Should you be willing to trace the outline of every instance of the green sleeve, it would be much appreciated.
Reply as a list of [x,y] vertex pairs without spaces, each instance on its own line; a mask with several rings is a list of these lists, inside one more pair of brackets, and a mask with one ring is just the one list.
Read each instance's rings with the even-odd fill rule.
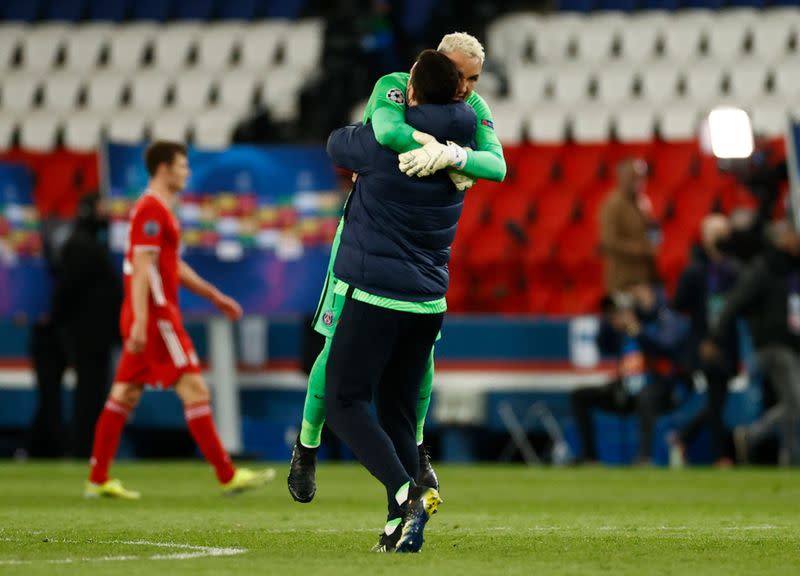
[[467,162],[465,166],[460,172],[477,179],[485,179],[500,182],[504,180],[506,173],[506,164],[504,158],[502,146],[495,133],[491,111],[485,101],[478,94],[474,92],[466,102],[474,108],[477,120],[476,133],[476,149],[468,151]]
[[[364,113],[363,123],[371,122],[376,139],[381,145],[386,146],[400,153],[420,147],[412,136],[414,129],[405,123],[405,96],[408,74],[399,73],[382,76],[376,84],[371,95]],[[395,96],[395,100],[389,97],[391,93],[402,95],[402,99]]]

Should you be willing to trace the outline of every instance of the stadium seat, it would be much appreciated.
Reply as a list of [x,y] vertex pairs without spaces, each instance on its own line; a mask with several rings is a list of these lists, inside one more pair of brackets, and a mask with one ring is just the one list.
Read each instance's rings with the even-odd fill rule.
[[526,108],[512,102],[506,101],[498,101],[494,106],[492,110],[495,134],[503,144],[513,145],[517,145],[522,142],[525,128],[525,112]]
[[325,29],[325,22],[321,19],[308,19],[297,22],[288,28],[283,65],[306,71],[311,71],[317,68],[321,62]]
[[100,138],[104,121],[103,116],[90,112],[82,112],[84,113],[71,114],[66,117],[64,124],[64,144],[67,149],[78,151],[92,151],[96,149],[100,142]]
[[589,186],[597,185],[606,179],[608,175],[608,159],[610,147],[605,144],[573,144],[568,146],[564,154],[559,158],[555,181],[564,189],[568,189],[570,193],[575,196],[579,194]]
[[47,112],[37,112],[24,117],[20,126],[20,143],[23,148],[33,151],[47,152],[55,148],[57,134],[60,127],[61,117],[55,113]]
[[680,8],[681,0],[643,0],[643,8],[650,10],[665,11],[676,11]]
[[42,5],[42,0],[27,0],[23,1],[8,1],[0,3],[0,19],[8,21],[18,21],[33,22],[39,18]]
[[521,148],[519,159],[511,172],[514,182],[515,189],[533,198],[542,189],[548,186],[553,182],[554,172],[553,167],[567,148],[561,145],[528,145]]
[[600,63],[611,59],[613,50],[618,38],[619,27],[624,24],[612,20],[606,21],[601,20],[596,17],[586,19],[577,29],[576,38],[576,56],[578,60],[587,63]]
[[214,16],[215,0],[193,0],[189,2],[183,1],[178,1],[175,8],[175,17],[180,20],[209,20]]
[[299,95],[308,76],[306,71],[291,68],[281,67],[270,70],[261,85],[261,101],[269,110],[272,118],[279,121],[290,121],[295,120],[299,112]]
[[154,38],[153,57],[153,67],[158,70],[169,71],[178,71],[186,67],[190,55],[197,41],[199,33],[199,26],[195,23],[178,23],[170,25],[165,25],[160,33]]
[[650,168],[648,187],[653,183],[657,183],[662,188],[672,190],[676,186],[683,183],[687,180],[696,176],[697,169],[696,167],[699,151],[697,142],[690,138],[670,143],[660,143],[655,150],[651,161]]
[[226,20],[237,20],[248,21],[256,17],[257,0],[227,0],[219,4],[219,17]]
[[633,89],[635,78],[635,73],[629,65],[618,64],[605,66],[598,72],[596,96],[597,100],[608,106],[617,106],[626,105],[632,99]]
[[797,72],[800,59],[795,57],[783,60],[775,65],[774,69],[773,84],[773,94],[781,97],[789,101],[796,100],[800,95],[800,76]]
[[224,148],[230,145],[237,123],[239,119],[236,113],[223,110],[209,110],[197,116],[194,120],[193,130],[194,132],[194,143],[197,147],[209,149],[215,149]]
[[558,8],[560,11],[573,12],[591,12],[597,7],[597,0],[558,0]]
[[279,48],[284,45],[289,26],[287,22],[281,21],[267,21],[246,27],[241,37],[241,52],[240,67],[254,71],[263,72],[276,65]]
[[679,68],[668,63],[659,63],[643,67],[640,74],[641,87],[641,97],[643,101],[652,106],[660,106],[674,101],[677,97],[677,93],[679,82]]
[[574,112],[572,116],[572,134],[575,141],[581,143],[596,143],[605,142],[610,139],[611,115],[610,109],[602,105],[592,104],[578,107]]
[[106,133],[111,142],[128,143],[139,143],[143,141],[145,136],[145,127],[147,119],[141,112],[121,111],[111,116],[107,121]]
[[85,14],[87,7],[87,0],[52,0],[46,3],[46,8],[44,12],[45,19],[50,20],[55,20],[77,22],[81,20]]
[[624,143],[649,141],[654,137],[655,121],[655,113],[652,106],[637,104],[618,109],[615,113],[614,123],[616,136],[619,141]]
[[47,24],[34,27],[28,30],[22,39],[22,67],[28,70],[37,71],[46,71],[53,67],[64,45],[68,30],[68,24]]
[[128,83],[128,77],[122,73],[116,72],[104,72],[89,78],[86,94],[86,108],[93,111],[113,111],[120,107],[125,90]]
[[27,30],[25,25],[13,23],[2,23],[0,26],[0,70],[4,71],[13,65],[17,52],[20,48],[22,39]]
[[765,63],[772,63],[781,59],[787,54],[790,45],[795,42],[797,31],[797,22],[792,19],[782,18],[778,19],[765,17],[754,22],[752,33],[752,54]]
[[548,106],[539,106],[535,108],[528,118],[528,134],[531,142],[545,144],[550,144],[561,143],[566,139],[567,123],[567,109],[557,105],[550,105]]
[[172,81],[173,76],[168,73],[151,71],[151,72],[142,73],[136,76],[131,86],[130,106],[135,109],[143,111],[157,111],[164,107],[166,101],[166,97]]
[[581,65],[576,66],[562,67],[559,71],[553,78],[553,99],[561,105],[569,105],[576,104],[588,99],[591,80],[592,69]]
[[654,22],[645,21],[640,18],[633,17],[619,30],[620,38],[620,58],[626,62],[636,63],[649,61],[654,57],[656,48],[661,38],[661,27]]
[[98,65],[102,54],[109,44],[113,29],[108,24],[89,24],[74,28],[72,33],[67,36],[65,46],[65,67],[75,72],[84,72],[93,71]]
[[175,83],[175,92],[174,107],[179,110],[184,111],[196,111],[204,109],[208,106],[212,87],[212,79],[208,73],[199,71],[187,73],[178,77]]
[[599,0],[597,7],[599,10],[633,12],[639,8],[639,0]]
[[0,77],[0,93],[3,111],[7,111],[18,112],[27,110],[32,107],[41,83],[40,75],[23,72],[16,72],[18,73],[6,74]]
[[694,60],[700,52],[700,47],[704,36],[707,23],[704,19],[681,18],[677,17],[669,20],[663,31],[663,50],[665,59],[676,64],[682,64]]
[[220,78],[218,85],[218,94],[217,105],[222,108],[234,111],[243,115],[251,109],[254,103],[254,99],[256,88],[256,78],[251,72],[235,70]]
[[729,95],[738,105],[745,106],[757,102],[765,97],[768,79],[769,70],[761,60],[749,59],[741,59],[735,63],[731,64],[728,70],[729,86]]
[[16,114],[0,111],[0,150],[6,150],[12,147],[13,137],[16,130],[19,116]]
[[719,99],[722,92],[722,88],[725,76],[725,72],[721,65],[714,62],[704,61],[700,61],[686,68],[685,75],[685,95],[688,100],[700,105],[705,105]]
[[230,22],[221,24],[214,24],[204,27],[200,32],[197,49],[197,67],[202,70],[213,71],[219,71],[228,68],[231,64],[232,58],[244,29],[243,24]]
[[534,105],[541,101],[545,98],[546,93],[552,71],[550,67],[539,65],[527,65],[510,68],[508,75],[509,97],[512,101],[527,106]]
[[707,44],[708,55],[719,62],[732,62],[741,57],[750,34],[750,29],[745,22],[733,20],[720,22],[716,21],[708,27],[707,32],[708,43]]
[[750,107],[752,127],[755,133],[761,135],[769,137],[776,137],[783,136],[786,132],[789,116],[788,106],[785,100],[778,98],[768,98],[756,101]]
[[108,68],[116,72],[131,72],[138,69],[142,64],[144,57],[156,34],[156,26],[146,23],[130,24],[118,28],[110,38]]
[[120,22],[126,19],[128,15],[130,2],[129,0],[89,0],[88,5],[88,15],[90,20],[98,21]]
[[509,68],[517,67],[530,61],[533,52],[534,40],[537,36],[540,28],[540,21],[537,15],[529,13],[517,13],[513,12],[498,17],[487,26],[487,56],[490,60],[503,63]]
[[51,111],[68,112],[72,111],[77,106],[79,97],[84,85],[83,81],[81,77],[72,72],[58,72],[46,77],[44,81],[44,87],[43,108]]
[[569,58],[571,48],[574,42],[582,18],[574,14],[554,14],[542,20],[537,30],[534,43],[536,62],[541,63],[547,63],[560,64]]
[[698,9],[718,10],[725,5],[726,0],[683,0],[683,8]]
[[173,16],[173,0],[135,0],[132,4],[132,19],[137,20],[164,22]]
[[193,115],[182,110],[173,111],[163,111],[153,116],[149,124],[149,135],[152,140],[162,139],[183,142],[187,140],[188,131]]

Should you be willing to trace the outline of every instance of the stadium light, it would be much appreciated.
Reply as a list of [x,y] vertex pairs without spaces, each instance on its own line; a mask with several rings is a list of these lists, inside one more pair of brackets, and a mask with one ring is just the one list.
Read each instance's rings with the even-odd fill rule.
[[707,118],[701,140],[705,148],[710,148],[710,152],[719,159],[739,159],[751,157],[754,149],[754,139],[750,117],[746,111],[738,108],[726,107],[720,107],[711,111]]

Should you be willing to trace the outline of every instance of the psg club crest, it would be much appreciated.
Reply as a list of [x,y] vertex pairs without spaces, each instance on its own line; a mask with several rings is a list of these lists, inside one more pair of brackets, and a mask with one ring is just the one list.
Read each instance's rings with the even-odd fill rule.
[[402,91],[396,88],[392,88],[387,94],[387,98],[392,101],[396,103],[401,105],[405,104],[405,97]]
[[324,325],[329,327],[332,326],[334,317],[333,312],[334,311],[329,310],[324,313],[322,317],[322,321]]

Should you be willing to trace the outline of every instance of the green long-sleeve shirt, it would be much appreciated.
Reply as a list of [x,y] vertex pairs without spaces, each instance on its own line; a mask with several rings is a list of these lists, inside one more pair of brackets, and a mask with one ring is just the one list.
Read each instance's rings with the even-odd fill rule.
[[[405,122],[406,91],[410,73],[398,72],[381,77],[376,84],[370,97],[363,115],[363,123],[371,122],[375,136],[379,143],[401,153],[421,146],[412,137],[414,129]],[[461,172],[475,179],[486,179],[499,182],[505,178],[506,168],[502,147],[495,133],[491,111],[482,97],[473,91],[465,102],[475,110],[477,121],[475,140],[476,150],[467,150],[467,162]]]

